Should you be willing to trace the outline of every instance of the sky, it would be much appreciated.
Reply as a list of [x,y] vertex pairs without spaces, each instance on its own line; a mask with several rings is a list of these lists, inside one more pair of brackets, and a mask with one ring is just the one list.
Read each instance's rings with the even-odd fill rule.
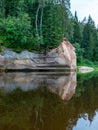
[[84,17],[87,17],[87,19],[90,14],[93,20],[94,20],[96,25],[98,25],[98,0],[70,0],[71,4],[71,12],[74,14],[75,11],[77,11],[77,15],[79,20],[82,21]]

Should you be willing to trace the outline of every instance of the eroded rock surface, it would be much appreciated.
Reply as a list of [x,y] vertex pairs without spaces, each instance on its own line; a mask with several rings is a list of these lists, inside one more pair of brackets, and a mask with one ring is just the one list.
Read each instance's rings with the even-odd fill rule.
[[58,47],[58,48],[53,49],[45,55],[40,53],[35,52],[34,54],[34,52],[30,52],[26,50],[27,51],[23,51],[20,53],[13,52],[11,49],[7,49],[5,48],[2,52],[0,56],[0,68],[3,69],[40,69],[44,68],[42,69],[48,68],[46,69],[53,67],[69,67],[71,69],[75,70],[76,68],[76,58],[75,49],[71,44],[69,41],[63,41]]

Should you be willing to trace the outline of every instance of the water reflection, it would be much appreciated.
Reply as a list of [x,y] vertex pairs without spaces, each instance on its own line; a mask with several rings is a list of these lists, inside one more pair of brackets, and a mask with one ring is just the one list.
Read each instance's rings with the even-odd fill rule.
[[[76,74],[74,73],[60,74],[40,73],[36,73],[32,72],[34,73],[4,73],[0,75],[0,130],[98,130],[98,124],[97,126],[98,118],[98,74],[96,75],[89,74],[87,75],[78,75],[77,77],[77,81],[76,80]],[[76,83],[77,83],[77,87],[76,88]]]
[[97,109],[93,115],[88,115],[87,113],[83,114],[80,114],[80,117],[79,117],[77,122],[75,126],[74,125],[73,130],[98,130],[98,112]]
[[63,100],[67,100],[71,99],[71,98],[75,92],[76,84],[76,74],[77,73],[73,72],[66,73],[62,75],[56,73],[52,74],[54,73],[49,73],[45,74],[47,73],[35,72],[31,72],[33,73],[4,73],[1,75],[0,76],[0,87],[3,91],[7,93],[11,93],[13,91],[18,88],[22,90],[23,91],[28,91],[44,87],[46,86],[52,93],[54,93],[58,94],[61,98]]

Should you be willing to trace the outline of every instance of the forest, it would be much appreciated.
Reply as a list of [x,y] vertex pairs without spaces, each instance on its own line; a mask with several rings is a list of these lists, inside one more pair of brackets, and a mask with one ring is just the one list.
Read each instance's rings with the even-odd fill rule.
[[70,9],[71,5],[71,0],[0,0],[0,50],[2,50],[2,47],[6,47],[11,48],[16,52],[20,52],[24,49],[26,49],[30,51],[37,51],[46,53],[48,51],[53,48],[57,47],[62,41],[65,37],[75,46],[76,50],[77,58],[77,62],[80,63],[84,62],[88,62],[88,64],[92,64],[92,62],[97,64],[98,62],[98,29],[96,26],[94,21],[90,15],[87,19],[84,15],[84,18],[81,22],[78,18],[78,12],[77,12],[73,15]]

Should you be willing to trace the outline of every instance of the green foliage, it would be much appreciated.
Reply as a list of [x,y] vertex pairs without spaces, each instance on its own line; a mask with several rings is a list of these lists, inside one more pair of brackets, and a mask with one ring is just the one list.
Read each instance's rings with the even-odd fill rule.
[[88,66],[94,66],[94,63],[91,61],[87,59],[83,59],[81,63]]
[[30,51],[34,50],[37,51],[44,52],[46,55],[46,52],[53,48],[57,47],[59,44],[63,39],[65,37],[75,45],[77,55],[77,59],[78,63],[80,63],[86,59],[89,61],[96,62],[98,61],[98,28],[96,28],[95,24],[90,15],[87,20],[85,17],[81,23],[78,19],[77,12],[75,12],[75,16],[73,16],[70,10],[70,0],[10,0],[10,2],[7,0],[1,0],[0,5],[1,3],[0,10],[0,40],[2,41],[2,45],[8,47],[12,48],[16,51],[19,52],[23,49],[27,49]]
[[[45,8],[45,11],[43,19],[43,35],[44,43],[47,49],[48,49],[52,48],[57,47],[58,43],[60,43],[60,42],[62,38],[62,22],[58,20],[61,19],[61,14],[60,10],[61,10],[60,6],[56,5],[54,8],[53,4],[51,7],[51,5],[47,5]],[[53,12],[52,14],[50,13]]]
[[22,15],[20,16],[22,17],[14,17],[10,16],[6,18],[6,20],[1,21],[0,24],[0,29],[1,29],[0,31],[2,35],[3,39],[3,45],[7,47],[14,48],[15,50],[26,49],[26,48],[28,49],[34,45],[32,44],[32,45],[30,44],[34,41],[33,38],[32,31],[33,29],[30,22],[30,18],[29,18],[28,14],[24,14]]
[[[97,50],[98,44],[97,40],[98,42],[98,31],[96,27],[95,28],[95,24],[92,18],[91,17],[90,15],[88,18],[88,20],[85,20],[80,23],[81,22],[77,22],[77,24],[78,26],[75,27],[75,29],[75,30],[77,29],[77,31],[73,33],[73,40],[74,38],[73,42],[80,40],[80,49],[84,50],[81,52],[82,57],[82,60],[81,59],[80,57],[78,61],[79,63],[80,61],[81,60],[82,62],[80,63],[83,64],[83,63],[86,64],[91,65],[92,63],[93,62],[98,60],[97,57],[98,59],[98,52]],[[75,21],[78,21],[77,14],[75,17]],[[77,27],[79,26],[80,26],[81,30],[81,31],[78,29],[76,27]],[[80,51],[78,50],[77,52],[79,56]],[[78,36],[80,36],[80,32],[81,33],[81,37]],[[77,45],[76,48],[78,48]]]
[[[50,49],[57,47],[60,42],[62,41],[63,37],[63,33],[64,35],[64,36],[69,37],[69,34],[70,32],[68,28],[70,21],[68,17],[71,16],[70,10],[70,2],[69,0],[61,1],[50,1],[44,0],[46,1],[41,0],[37,1],[39,0],[10,0],[10,2],[8,1],[1,1],[2,4],[1,11],[0,13],[4,15],[1,16],[0,29],[0,33],[3,37],[3,44],[4,46],[13,48],[15,51],[20,52],[22,48],[23,49],[34,50],[41,51],[45,50],[45,52]],[[28,16],[25,15],[29,14],[28,15]]]
[[82,56],[83,52],[83,48],[81,48],[79,43],[74,43],[76,44],[73,44],[76,49],[77,61],[79,63],[81,63],[83,59],[83,54]]
[[81,43],[82,35],[81,37],[80,24],[78,21],[77,12],[75,12],[75,15],[73,29],[73,43],[77,43],[75,42],[80,43]]
[[97,39],[97,34],[94,22],[90,16],[89,17],[87,22],[84,26],[83,35],[82,47],[84,48],[84,55],[83,53],[84,57],[85,58],[93,61],[94,59],[94,52],[95,54],[94,50]]

